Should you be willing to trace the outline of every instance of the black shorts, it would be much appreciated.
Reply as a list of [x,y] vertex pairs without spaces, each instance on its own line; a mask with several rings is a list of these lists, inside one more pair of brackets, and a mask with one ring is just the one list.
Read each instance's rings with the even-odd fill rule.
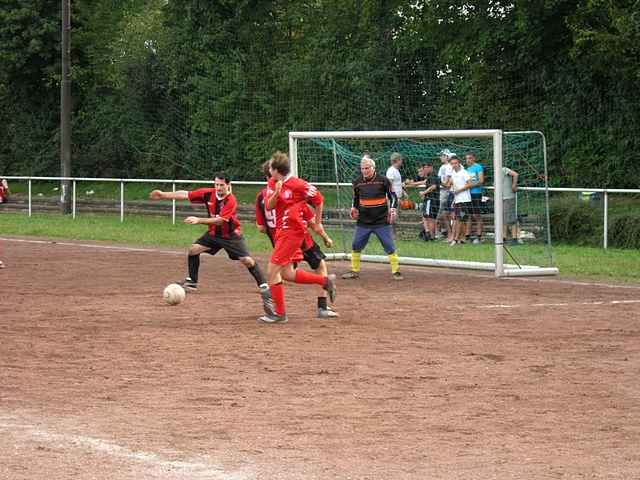
[[464,202],[458,203],[453,204],[453,208],[454,214],[456,219],[464,220],[472,213],[473,209],[471,202]]
[[423,200],[422,207],[422,217],[427,218],[436,219],[438,216],[440,206],[439,199],[429,198],[428,197]]
[[212,237],[208,231],[205,234],[195,241],[196,244],[209,248],[208,253],[215,256],[221,249],[225,250],[229,258],[233,260],[237,260],[243,257],[249,257],[250,255],[245,244],[242,236],[239,236],[231,238]]
[[309,265],[311,269],[316,270],[320,265],[322,260],[326,258],[325,254],[321,250],[319,245],[314,241],[311,247],[303,251],[303,255],[304,259]]
[[482,194],[480,193],[471,193],[471,199],[472,199],[471,203],[472,209],[470,213],[473,215],[480,215],[482,210]]

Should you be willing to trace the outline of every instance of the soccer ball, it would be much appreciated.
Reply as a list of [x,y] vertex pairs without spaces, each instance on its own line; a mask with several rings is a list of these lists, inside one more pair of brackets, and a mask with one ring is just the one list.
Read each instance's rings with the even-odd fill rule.
[[185,300],[186,293],[182,286],[178,284],[174,283],[169,285],[164,289],[163,296],[166,303],[170,305],[177,305],[181,303]]

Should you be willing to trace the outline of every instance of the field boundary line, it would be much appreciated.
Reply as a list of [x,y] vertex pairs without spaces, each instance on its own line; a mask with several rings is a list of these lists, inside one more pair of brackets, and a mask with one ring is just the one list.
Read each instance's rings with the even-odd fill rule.
[[627,299],[623,300],[596,301],[584,302],[570,302],[548,303],[518,304],[499,304],[477,305],[472,308],[489,309],[506,309],[525,308],[548,307],[579,306],[606,306],[628,304],[640,304],[640,299]]
[[[133,449],[118,444],[112,441],[90,436],[78,434],[60,433],[51,430],[38,422],[32,423],[26,419],[10,414],[4,414],[0,413],[0,432],[9,432],[16,434],[29,441],[40,441],[52,444],[67,451],[85,448],[112,457],[131,460],[155,468],[163,469],[169,477],[173,478],[177,475],[184,475],[189,479],[234,480],[246,480],[255,478],[253,474],[248,474],[244,472],[227,472],[220,466],[204,459],[195,459],[172,460],[159,453]],[[178,455],[180,452],[170,452]]]

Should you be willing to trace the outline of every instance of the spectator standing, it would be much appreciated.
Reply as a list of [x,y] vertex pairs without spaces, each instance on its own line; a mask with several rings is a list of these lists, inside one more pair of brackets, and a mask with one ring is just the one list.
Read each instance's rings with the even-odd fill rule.
[[405,187],[416,187],[420,189],[418,193],[422,200],[421,207],[423,229],[418,238],[427,241],[435,240],[437,231],[437,218],[439,209],[440,179],[433,171],[433,165],[429,163],[424,163],[418,169],[418,175],[414,181],[406,181]]
[[396,194],[397,199],[400,200],[403,196],[403,189],[402,178],[400,170],[403,162],[403,156],[399,153],[395,152],[390,155],[390,167],[387,169],[386,176],[389,180],[391,184],[392,191]]
[[463,243],[467,229],[466,222],[467,224],[471,210],[471,197],[470,190],[473,185],[470,174],[463,168],[458,157],[454,155],[450,158],[450,162],[453,172],[451,176],[451,192],[454,196],[453,203],[453,239],[449,244],[454,245]]
[[466,169],[471,178],[473,186],[470,190],[471,198],[471,211],[469,224],[469,233],[472,240],[473,244],[480,244],[483,232],[483,223],[481,214],[482,200],[482,188],[485,179],[483,166],[477,162],[477,158],[475,152],[467,152],[465,155]]
[[[505,243],[508,239],[514,244],[522,244],[520,237],[516,206],[517,185],[519,175],[517,172],[506,167],[502,167],[503,179],[503,215]],[[510,232],[510,237],[506,234]]]
[[449,160],[454,154],[447,149],[445,149],[440,152],[440,159],[441,165],[438,171],[438,176],[440,180],[438,220],[441,224],[443,235],[446,231],[447,241],[451,242],[453,239],[454,241],[451,225],[451,205],[450,190],[452,170]]

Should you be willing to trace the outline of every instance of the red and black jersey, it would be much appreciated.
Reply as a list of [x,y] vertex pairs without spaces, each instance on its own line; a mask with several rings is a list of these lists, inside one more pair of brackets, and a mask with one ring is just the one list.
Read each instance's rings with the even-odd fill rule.
[[237,202],[235,196],[230,193],[221,199],[217,197],[215,188],[203,188],[189,192],[189,202],[197,204],[205,204],[210,218],[218,216],[226,221],[220,225],[209,225],[208,229],[211,236],[225,238],[235,238],[240,236],[241,232],[240,227],[240,223],[237,217]]
[[256,224],[264,227],[268,236],[273,246],[275,244],[276,222],[275,211],[266,209],[266,201],[269,195],[268,187],[265,188],[257,194],[255,205],[256,219]]

